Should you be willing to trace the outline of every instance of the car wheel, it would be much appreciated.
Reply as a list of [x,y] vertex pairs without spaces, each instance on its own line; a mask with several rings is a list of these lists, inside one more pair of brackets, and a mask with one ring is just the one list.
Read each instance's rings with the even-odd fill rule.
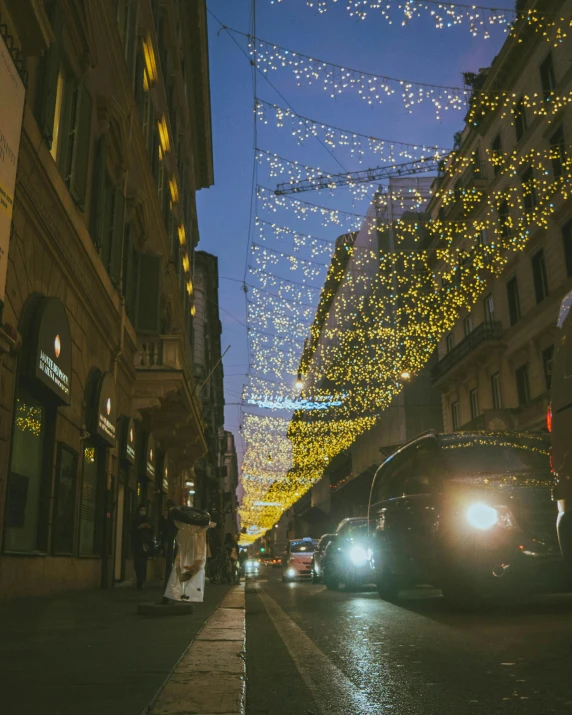
[[383,600],[392,601],[396,599],[399,594],[401,587],[398,578],[391,572],[387,569],[382,567],[377,567],[375,574],[375,582],[378,594]]
[[323,571],[323,582],[328,590],[339,590],[339,578],[333,572],[332,574],[329,569]]

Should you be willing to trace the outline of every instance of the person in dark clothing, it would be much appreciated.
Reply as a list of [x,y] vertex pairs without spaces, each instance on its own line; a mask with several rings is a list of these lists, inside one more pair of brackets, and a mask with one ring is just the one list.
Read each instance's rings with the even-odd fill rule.
[[161,544],[165,558],[165,570],[164,579],[165,587],[170,576],[176,553],[176,536],[178,530],[170,514],[175,505],[172,499],[166,502],[166,507],[165,511],[161,517],[160,524],[160,536]]
[[231,533],[226,533],[225,538],[224,545],[230,561],[230,565],[231,579],[237,583],[239,577],[237,568],[238,560],[238,552],[239,550],[238,545],[234,537]]
[[146,579],[147,559],[150,554],[153,542],[152,527],[151,523],[147,516],[147,508],[145,504],[141,504],[133,521],[132,528],[132,542],[134,561],[134,565],[137,583],[137,588],[141,590]]

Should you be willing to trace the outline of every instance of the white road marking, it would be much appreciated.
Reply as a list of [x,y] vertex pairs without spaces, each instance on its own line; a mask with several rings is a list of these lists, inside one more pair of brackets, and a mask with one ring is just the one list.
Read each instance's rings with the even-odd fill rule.
[[331,715],[338,713],[357,715],[370,715],[379,712],[379,704],[374,705],[367,698],[330,660],[286,613],[272,597],[262,590],[257,593],[292,658],[303,681],[312,694],[316,705],[323,715]]

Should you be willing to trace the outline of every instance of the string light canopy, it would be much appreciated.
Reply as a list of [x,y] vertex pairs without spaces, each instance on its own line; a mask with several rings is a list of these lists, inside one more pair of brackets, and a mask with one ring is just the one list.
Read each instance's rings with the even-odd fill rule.
[[[534,229],[545,227],[554,212],[569,196],[569,188],[572,183],[572,167],[567,153],[562,155],[562,148],[502,157],[502,165],[506,179],[517,176],[522,166],[533,164],[536,174],[531,184],[515,187],[513,182],[493,192],[481,192],[479,216],[479,225],[486,224],[490,242],[482,243],[466,231],[475,219],[460,221],[461,231],[452,231],[449,245],[421,250],[416,246],[379,256],[379,268],[366,284],[363,279],[373,258],[372,252],[352,250],[343,278],[344,291],[339,293],[340,281],[320,298],[334,301],[329,324],[310,327],[310,335],[317,333],[321,346],[301,359],[298,368],[301,375],[311,374],[313,384],[303,386],[302,399],[318,402],[321,398],[328,408],[320,410],[297,409],[286,431],[292,446],[291,461],[283,464],[280,477],[264,487],[265,499],[288,508],[313,484],[321,478],[325,465],[351,445],[357,436],[374,424],[376,418],[402,388],[403,382],[418,373],[433,352],[437,343],[458,319],[460,312],[472,308],[482,293],[490,276],[500,274],[513,254],[525,247]],[[243,520],[254,520],[263,531],[272,527],[277,515],[276,510],[243,506]],[[453,206],[454,190],[435,191],[433,206]],[[251,446],[257,454],[263,454],[269,439],[263,429]],[[436,218],[428,220],[426,225],[445,229],[448,221]],[[499,218],[499,202],[507,201],[509,217]],[[560,160],[561,175],[555,177],[552,163]],[[466,166],[460,161],[452,169],[452,177]],[[419,242],[420,236],[410,233],[407,240]],[[267,390],[260,392],[261,403],[269,397]],[[337,386],[336,401],[332,400],[332,385]],[[534,206],[524,199],[534,194]],[[280,352],[280,344],[275,344],[271,352]],[[352,323],[347,322],[347,315],[356,316]],[[470,204],[465,211],[475,210]]]
[[[542,231],[570,197],[572,171],[569,145],[540,150],[471,154],[465,145],[447,156],[434,147],[430,153],[420,152],[415,144],[381,141],[311,120],[288,109],[256,99],[256,124],[287,128],[299,145],[318,138],[329,150],[347,151],[361,162],[370,154],[396,163],[403,158],[414,161],[424,155],[443,160],[429,194],[409,195],[404,187],[368,188],[353,194],[354,204],[340,202],[329,186],[331,206],[321,198],[313,202],[275,196],[275,189],[256,181],[254,230],[248,261],[247,295],[251,372],[243,391],[243,402],[256,411],[242,415],[246,449],[241,515],[248,542],[259,537],[322,476],[325,468],[373,424],[407,382],[423,368],[442,336],[478,301],[491,277],[500,275],[515,252],[521,251],[538,231]],[[438,116],[452,109],[467,110],[468,131],[493,115],[512,124],[522,108],[548,122],[571,101],[570,93],[543,92],[522,98],[502,90],[489,91],[495,82],[481,77],[482,82],[464,88],[417,83],[341,67],[247,35],[254,65],[265,75],[282,70],[293,73],[299,84],[319,83],[333,96],[352,90],[371,105],[398,96],[410,112],[418,104],[430,105]],[[315,183],[326,172],[258,147],[256,151],[257,166],[275,181]],[[567,27],[555,15],[541,20],[522,15],[510,28],[517,43],[539,31],[549,42],[560,43]],[[392,10],[410,6],[427,12],[429,6],[452,13],[464,8],[475,13],[475,27],[483,27],[478,11],[494,9],[397,0]],[[348,9],[383,9],[370,0],[345,0]],[[344,233],[335,241],[315,234],[316,224]],[[304,232],[290,227],[290,219],[309,221]],[[461,24],[470,18],[448,13],[448,24]],[[372,204],[367,212],[358,208],[358,200]]]

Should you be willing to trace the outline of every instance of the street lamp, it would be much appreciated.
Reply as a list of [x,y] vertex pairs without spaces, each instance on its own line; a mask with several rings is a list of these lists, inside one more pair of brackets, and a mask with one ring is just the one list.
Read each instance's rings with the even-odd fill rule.
[[295,387],[300,390],[303,389],[304,385],[300,371],[299,373],[298,371],[297,378],[297,379],[295,383]]

